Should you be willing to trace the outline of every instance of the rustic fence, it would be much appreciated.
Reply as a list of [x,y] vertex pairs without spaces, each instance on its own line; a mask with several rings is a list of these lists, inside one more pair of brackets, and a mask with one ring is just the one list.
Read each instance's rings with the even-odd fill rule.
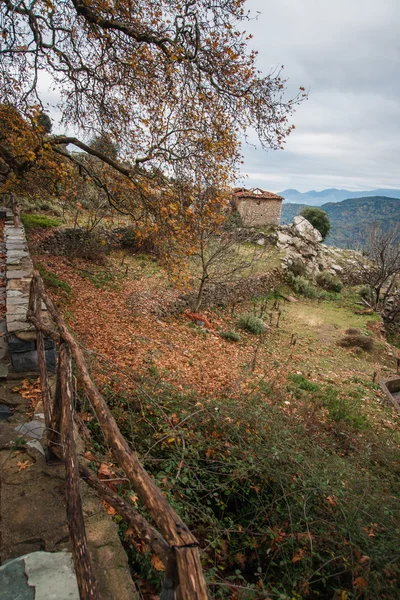
[[[39,274],[34,272],[32,280],[28,316],[29,321],[33,323],[37,331],[37,354],[48,441],[48,451],[65,463],[67,517],[75,568],[81,600],[94,600],[98,598],[95,576],[86,537],[79,487],[79,477],[87,482],[129,525],[138,537],[144,541],[165,566],[165,574],[160,599],[181,600],[206,600],[208,595],[200,561],[199,543],[168,502],[142,465],[136,453],[132,451],[119,429],[104,399],[91,378],[81,348],[67,327],[51,299],[45,292],[43,282]],[[106,440],[112,451],[116,462],[130,481],[138,497],[153,521],[152,525],[92,472],[77,455],[74,433],[74,410],[72,376],[72,364],[74,364],[77,381],[89,400]],[[46,366],[44,337],[50,337],[58,343],[58,354],[55,393],[52,398]],[[43,319],[42,301],[47,309],[46,313],[51,319]]]

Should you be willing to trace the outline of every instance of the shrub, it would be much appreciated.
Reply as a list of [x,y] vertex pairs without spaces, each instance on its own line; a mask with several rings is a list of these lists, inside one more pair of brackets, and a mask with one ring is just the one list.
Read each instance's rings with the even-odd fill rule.
[[331,229],[331,224],[328,216],[326,212],[319,208],[315,207],[306,207],[301,211],[300,215],[309,221],[313,226],[313,227],[319,231],[323,239],[325,239],[329,233]]
[[306,272],[306,267],[303,261],[299,258],[294,258],[290,264],[288,266],[288,271],[294,275],[292,276],[304,276]]
[[308,298],[318,298],[318,292],[310,281],[305,278],[301,276],[296,276],[298,277],[293,277],[292,282],[292,286],[295,292],[304,296]]
[[327,271],[323,271],[317,275],[316,279],[319,286],[326,290],[339,293],[342,289],[343,285],[339,278],[332,274]]
[[[395,474],[400,454],[391,433],[382,438],[363,426],[362,432],[352,432],[355,411],[360,412],[358,405],[335,388],[321,384],[319,391],[303,391],[304,395],[330,415],[331,422],[317,429],[313,420],[303,422],[265,400],[271,392],[246,396],[246,402],[238,402],[237,398],[207,398],[198,411],[199,394],[177,391],[159,380],[151,383],[151,390],[157,392],[157,406],[150,402],[143,388],[138,398],[130,392],[116,394],[111,388],[106,400],[125,433],[145,459],[146,467],[169,501],[200,538],[204,551],[205,574],[211,587],[221,592],[212,596],[222,600],[232,599],[232,586],[240,587],[240,599],[262,598],[361,598],[354,583],[359,576],[365,578],[368,592],[364,598],[395,599],[400,571],[393,559],[398,549],[398,530],[395,523],[395,513],[398,508],[399,481]],[[151,566],[152,553],[138,550],[127,534],[125,545],[135,572],[153,582],[159,588],[160,573]],[[171,424],[163,415],[164,410],[182,420],[177,437],[185,438],[185,461],[179,439],[170,444]],[[94,419],[89,426],[97,435],[100,444],[104,443]],[[130,486],[125,486],[124,495],[128,498],[131,493]],[[300,376],[298,384],[307,386],[306,379]],[[271,398],[277,398],[275,387]]]
[[302,375],[300,374],[291,374],[289,377],[289,383],[290,381],[289,389],[295,393],[297,390],[310,391],[319,391],[320,385],[316,383],[312,382]]
[[239,327],[251,333],[257,334],[261,334],[265,332],[266,327],[263,321],[257,317],[253,315],[249,314],[244,314],[239,317],[238,323]]
[[221,332],[220,333],[221,337],[227,341],[238,342],[240,341],[240,336],[237,332],[231,331],[223,331]]
[[21,219],[25,229],[40,228],[47,228],[58,227],[62,224],[59,220],[43,215],[36,215],[32,214],[22,213],[21,215]]
[[365,351],[371,351],[374,345],[374,341],[372,337],[360,334],[361,333],[355,333],[351,334],[348,334],[339,341],[339,345],[343,347],[354,348],[359,348]]
[[359,294],[361,298],[363,298],[367,300],[370,300],[371,292],[371,290],[369,286],[367,285],[363,285],[359,290]]

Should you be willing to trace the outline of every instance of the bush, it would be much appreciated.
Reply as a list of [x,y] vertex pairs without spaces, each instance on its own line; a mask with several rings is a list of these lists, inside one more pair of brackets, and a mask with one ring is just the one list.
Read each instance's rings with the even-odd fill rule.
[[371,292],[371,290],[369,286],[367,285],[363,285],[359,290],[359,292],[358,292],[361,298],[363,298],[367,300],[370,300]]
[[238,342],[240,341],[240,336],[237,332],[231,331],[223,331],[221,332],[220,333],[221,337],[227,341]]
[[[320,406],[330,417],[331,423],[317,429],[312,419],[303,422],[267,401],[270,391],[248,396],[243,403],[236,398],[207,398],[198,411],[199,395],[179,392],[157,380],[151,384],[152,393],[157,393],[157,406],[146,397],[145,388],[137,399],[129,390],[124,395],[111,388],[106,400],[124,432],[144,458],[145,465],[168,500],[198,537],[204,549],[205,575],[216,599],[228,600],[232,599],[232,586],[240,587],[240,600],[262,598],[302,598],[395,599],[400,574],[399,567],[393,560],[398,548],[398,530],[395,523],[395,514],[398,507],[399,480],[396,476],[399,452],[391,433],[383,438],[363,427],[352,435],[354,414],[360,413],[359,406],[336,388],[319,385],[319,390],[302,392],[316,408]],[[125,543],[134,572],[159,586],[160,573],[152,567],[151,552],[142,552],[127,535]],[[181,420],[178,432],[171,430],[171,422],[162,415],[163,410]],[[368,593],[361,597],[357,589],[357,578],[365,578]],[[318,386],[301,376],[295,381],[301,388]],[[185,460],[182,461],[181,437],[185,439]],[[123,493],[128,498],[132,491],[127,484]],[[95,418],[89,427],[96,432]],[[282,399],[291,400],[286,391]],[[275,388],[271,399],[277,401]],[[99,443],[105,442],[98,431]]]
[[316,279],[319,286],[326,290],[339,293],[343,289],[343,285],[339,278],[332,274],[327,271],[323,271],[317,275]]
[[374,346],[374,341],[372,337],[360,334],[359,332],[355,333],[348,333],[350,331],[358,331],[356,330],[348,330],[347,334],[347,335],[340,340],[339,343],[340,346],[350,348],[359,348],[365,351],[371,351]]
[[318,298],[318,292],[310,281],[305,278],[301,276],[296,276],[298,277],[293,277],[292,282],[292,286],[295,292],[304,296],[308,298]]
[[331,226],[329,218],[326,212],[319,208],[315,207],[306,207],[301,211],[300,215],[309,221],[313,226],[313,227],[319,231],[323,239],[325,239],[331,230]]
[[260,334],[265,333],[266,327],[263,321],[257,317],[253,315],[249,314],[244,314],[239,317],[238,322],[239,327],[251,333],[256,334]]
[[306,272],[306,267],[303,261],[299,258],[294,258],[290,264],[288,264],[288,271],[294,275],[292,276],[304,276]]
[[40,228],[47,228],[58,227],[62,224],[59,220],[43,215],[36,215],[32,214],[22,213],[21,215],[21,219],[25,229]]

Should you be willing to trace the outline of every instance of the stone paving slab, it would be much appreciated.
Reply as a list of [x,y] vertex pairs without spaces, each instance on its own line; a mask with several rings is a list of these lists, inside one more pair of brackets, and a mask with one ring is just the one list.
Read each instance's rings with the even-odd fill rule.
[[72,554],[68,552],[49,553],[40,551],[24,555],[5,564],[0,568],[0,584],[3,600],[79,600],[79,592],[73,565]]

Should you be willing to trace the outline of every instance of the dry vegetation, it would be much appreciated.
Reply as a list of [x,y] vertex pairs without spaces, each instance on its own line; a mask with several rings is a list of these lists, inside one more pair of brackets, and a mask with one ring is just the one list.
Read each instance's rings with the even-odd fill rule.
[[[118,423],[170,501],[190,525],[202,542],[207,577],[213,597],[226,599],[269,598],[396,598],[398,575],[396,561],[398,493],[394,476],[399,467],[399,428],[396,415],[374,381],[395,369],[393,349],[386,341],[377,315],[355,315],[357,295],[351,288],[325,299],[306,299],[288,303],[277,293],[228,308],[201,312],[206,327],[197,326],[198,314],[167,314],[178,295],[152,257],[113,252],[103,267],[83,260],[41,255],[36,257],[47,274],[48,287],[71,327],[86,348],[97,382],[107,396]],[[161,574],[146,550],[121,527],[134,572],[145,598],[153,597]],[[98,431],[89,406],[83,400],[79,409],[94,434]],[[250,317],[265,324],[265,331],[251,332],[239,326]],[[373,348],[343,347],[342,339],[373,340]],[[101,437],[91,450],[113,467]],[[133,492],[122,486],[119,492],[128,496]]]

